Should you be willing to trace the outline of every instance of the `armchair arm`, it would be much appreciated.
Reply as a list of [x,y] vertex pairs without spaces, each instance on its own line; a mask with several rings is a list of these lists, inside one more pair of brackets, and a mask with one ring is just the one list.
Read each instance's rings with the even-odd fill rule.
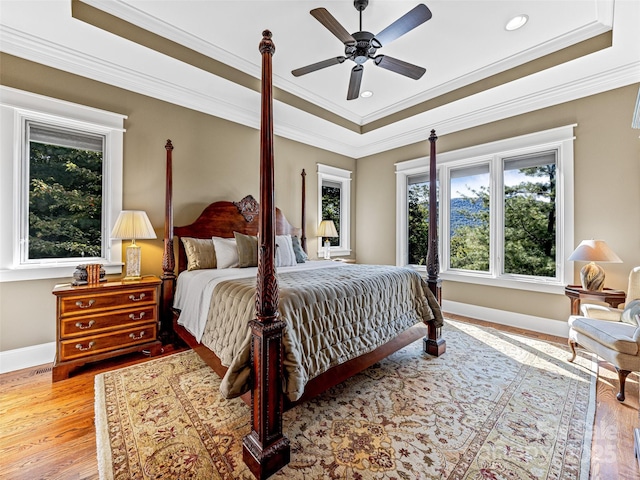
[[640,325],[635,331],[633,336],[633,340],[640,345]]
[[583,316],[596,319],[616,322],[620,321],[622,310],[615,308],[606,307],[601,305],[591,304],[581,304],[581,312]]

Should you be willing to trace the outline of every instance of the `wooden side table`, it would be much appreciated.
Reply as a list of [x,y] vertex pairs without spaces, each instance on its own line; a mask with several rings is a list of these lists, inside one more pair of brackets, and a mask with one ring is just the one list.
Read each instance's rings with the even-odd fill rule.
[[571,299],[571,315],[579,315],[580,311],[581,301],[586,300],[604,302],[615,308],[622,303],[624,303],[626,298],[626,293],[623,291],[606,288],[601,291],[591,291],[583,289],[581,285],[569,285],[565,287],[565,295]]
[[68,284],[56,286],[52,291],[57,298],[57,330],[56,357],[53,368],[53,382],[67,378],[72,370],[89,362],[93,362],[136,351],[148,351],[152,356],[161,352],[162,344],[158,339],[158,308],[160,279],[154,276],[149,276],[135,282],[110,281],[95,285],[75,286]]

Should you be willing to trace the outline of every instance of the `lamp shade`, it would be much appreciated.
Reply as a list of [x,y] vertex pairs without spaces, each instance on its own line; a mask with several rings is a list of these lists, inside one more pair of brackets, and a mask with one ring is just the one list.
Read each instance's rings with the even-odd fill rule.
[[609,263],[622,263],[622,261],[603,240],[585,240],[581,242],[567,260],[571,261],[602,262]]
[[589,262],[581,269],[580,274],[581,282],[584,289],[590,291],[602,291],[604,287],[605,275],[604,269],[594,262],[621,263],[622,261],[608,246],[604,240],[585,240],[581,242],[568,259],[570,261],[580,261]]
[[317,233],[317,237],[339,237],[334,223],[332,220],[322,220],[318,228]]
[[153,228],[145,212],[138,210],[122,210],[119,215],[111,234],[111,238],[116,239],[153,239],[157,238]]

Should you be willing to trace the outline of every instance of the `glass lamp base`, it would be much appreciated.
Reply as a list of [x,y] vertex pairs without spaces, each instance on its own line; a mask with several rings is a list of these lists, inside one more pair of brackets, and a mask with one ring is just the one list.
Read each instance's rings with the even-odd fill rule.
[[126,252],[126,275],[123,279],[123,281],[132,281],[139,280],[142,278],[140,274],[141,256],[141,250],[139,246],[132,244],[127,247]]

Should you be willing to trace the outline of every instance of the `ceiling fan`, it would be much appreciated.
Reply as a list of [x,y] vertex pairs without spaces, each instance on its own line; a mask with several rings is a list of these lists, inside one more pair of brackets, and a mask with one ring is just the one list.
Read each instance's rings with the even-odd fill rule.
[[360,13],[360,31],[351,34],[324,8],[316,8],[309,12],[345,45],[345,51],[344,56],[335,57],[293,70],[292,74],[297,77],[334,65],[343,63],[347,59],[356,63],[351,72],[347,95],[347,100],[352,100],[358,98],[365,63],[370,59],[380,67],[416,80],[422,77],[426,70],[423,68],[401,60],[381,54],[376,55],[376,51],[430,19],[432,15],[431,11],[423,4],[418,5],[384,29],[376,35],[362,30],[362,14],[370,0],[354,0],[354,6]]

